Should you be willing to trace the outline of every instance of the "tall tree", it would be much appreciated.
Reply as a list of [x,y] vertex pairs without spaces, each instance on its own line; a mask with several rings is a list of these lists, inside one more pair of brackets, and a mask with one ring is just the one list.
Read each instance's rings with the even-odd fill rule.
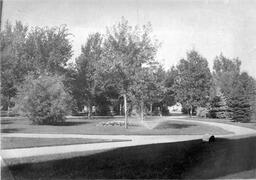
[[101,59],[102,57],[102,40],[103,42],[102,36],[98,33],[90,34],[84,46],[82,46],[81,53],[81,54],[76,60],[77,72],[76,83],[75,85],[79,95],[79,97],[88,108],[88,118],[92,117],[91,116],[92,110],[92,106],[95,105],[95,100],[96,96],[100,93],[102,88],[103,88]]
[[224,96],[229,99],[229,97],[231,94],[231,93],[235,86],[239,76],[240,72],[241,61],[238,59],[229,59],[220,54],[220,55],[216,57],[214,61],[213,72],[213,77],[216,89],[220,89]]
[[141,119],[143,122],[144,118],[144,113],[147,103],[150,107],[150,111],[152,114],[152,107],[154,103],[158,103],[162,102],[164,95],[165,91],[164,80],[164,71],[161,66],[153,66],[149,67],[143,67],[140,71],[136,73],[136,77],[132,86],[131,85],[132,94],[131,98],[133,102],[140,106]]
[[58,27],[51,27],[53,28],[46,27],[40,28],[42,27],[36,27],[30,31],[27,38],[26,45],[26,59],[28,59],[35,70],[34,69],[34,73],[39,74],[45,73],[56,74],[62,75],[65,71],[65,67],[68,61],[72,56],[72,47],[71,42],[69,38],[70,34],[66,26],[60,26]]
[[239,75],[238,80],[233,90],[232,90],[230,99],[229,106],[231,109],[232,115],[232,119],[236,121],[246,122],[250,121],[252,116],[253,110],[253,105],[255,97],[255,91],[253,82],[253,78],[252,78],[246,73],[244,72]]
[[205,107],[206,103],[209,99],[210,89],[212,81],[212,77],[210,71],[208,67],[208,63],[206,59],[202,57],[199,53],[194,50],[193,50],[187,53],[187,60],[184,59],[180,60],[179,64],[176,66],[178,73],[178,75],[175,81],[175,91],[177,99],[177,101],[181,103],[184,107],[190,110],[190,115],[192,115],[193,108],[195,108],[199,106],[201,106]]
[[149,69],[151,75],[147,85],[148,89],[147,88],[147,93],[146,102],[149,104],[150,108],[150,113],[152,116],[153,110],[154,103],[158,108],[160,108],[160,115],[162,115],[162,111],[163,105],[168,104],[167,99],[166,100],[167,95],[168,87],[166,87],[166,73],[162,66],[160,66],[162,65],[154,67],[154,66]]
[[65,66],[67,61],[71,58],[72,54],[72,48],[71,43],[68,37],[69,35],[67,28],[64,26],[49,28],[48,27],[42,28],[37,27],[29,31],[28,26],[24,26],[19,20],[13,27],[8,21],[0,35],[1,41],[0,47],[1,53],[1,63],[2,67],[1,76],[1,98],[6,100],[4,109],[8,109],[10,103],[10,99],[16,95],[17,89],[16,87],[20,85],[24,80],[27,75],[31,73],[38,76],[43,73],[47,72],[53,74],[63,74],[65,70]]
[[[219,107],[214,107],[214,103],[213,106],[212,108],[216,110],[217,116],[220,115],[220,118],[230,118],[231,116],[230,108],[232,95],[233,90],[236,88],[240,73],[241,60],[237,59],[230,59],[226,57],[222,54],[220,54],[220,55],[216,57],[214,61],[213,72],[213,89],[212,87],[213,92],[211,95],[212,100],[216,100],[218,99],[221,101],[219,102],[220,104],[222,100],[222,105],[221,103]],[[220,112],[217,111],[220,110]]]
[[175,105],[176,101],[175,96],[175,92],[174,88],[175,80],[176,79],[178,74],[177,70],[173,65],[166,73],[164,80],[164,85],[166,89],[166,92],[165,92],[163,101],[165,105],[171,106]]
[[109,29],[108,28],[107,37],[105,43],[105,67],[107,67],[109,71],[112,75],[112,81],[114,85],[118,90],[120,95],[124,98],[125,128],[127,128],[127,122],[128,118],[127,113],[127,100],[131,93],[131,88],[136,79],[136,73],[140,72],[143,65],[149,65],[155,62],[155,57],[157,50],[157,45],[156,41],[152,40],[150,32],[151,32],[151,25],[143,26],[142,28],[136,27],[132,27],[127,23],[129,22],[122,17],[121,22]]
[[26,59],[24,58],[25,54],[26,38],[28,31],[28,27],[23,25],[21,22],[17,21],[14,26],[7,21],[3,29],[0,33],[0,43],[1,59],[0,57],[1,63],[1,104],[4,110],[8,110],[10,106],[11,100],[16,94],[17,90],[16,85],[20,83],[24,80],[24,77],[31,68],[29,66]]

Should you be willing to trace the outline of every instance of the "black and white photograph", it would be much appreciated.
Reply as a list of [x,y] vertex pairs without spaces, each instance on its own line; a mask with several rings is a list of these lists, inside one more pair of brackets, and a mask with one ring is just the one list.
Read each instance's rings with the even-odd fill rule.
[[0,69],[1,73],[0,88],[0,139],[1,180],[59,180],[108,179],[256,179],[256,0],[0,0]]

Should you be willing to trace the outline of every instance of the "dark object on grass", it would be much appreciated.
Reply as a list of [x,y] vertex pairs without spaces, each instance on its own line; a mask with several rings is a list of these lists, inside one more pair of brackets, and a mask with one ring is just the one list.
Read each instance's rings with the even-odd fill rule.
[[204,142],[208,142],[211,143],[215,141],[215,136],[214,135],[206,134],[202,137],[202,141]]

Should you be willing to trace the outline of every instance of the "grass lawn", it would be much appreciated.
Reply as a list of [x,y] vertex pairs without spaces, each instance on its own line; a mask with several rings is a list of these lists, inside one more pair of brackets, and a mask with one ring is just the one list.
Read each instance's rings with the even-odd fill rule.
[[[240,122],[235,122],[229,119],[218,119],[204,118],[192,117],[193,120],[204,121],[215,122],[229,124],[238,126],[245,127],[249,128],[256,129],[256,120],[252,120],[249,122],[244,123]],[[188,117],[187,118],[183,118],[189,121],[192,118]]]
[[224,179],[239,179],[237,178],[242,179],[256,179],[256,169],[251,169],[253,170],[249,170],[236,173],[230,174],[219,178]]
[[[133,124],[127,130],[122,126],[107,126],[107,127],[100,125],[102,122],[113,121],[111,120],[123,121],[123,118],[101,119],[94,119],[90,120],[84,119],[68,119],[64,124],[56,126],[50,125],[32,125],[30,121],[26,119],[6,118],[1,118],[1,133],[46,133],[69,134],[106,134],[117,135],[119,134],[130,135],[190,135],[203,134],[208,133],[217,135],[220,134],[228,134],[229,132],[217,127],[204,125],[199,123],[182,122],[176,121],[169,122],[161,120],[163,119],[159,117],[152,117],[147,120],[148,127],[143,126],[138,120],[134,118],[130,118],[129,122]],[[154,126],[151,126],[153,122]]]
[[32,179],[92,179],[96,178],[113,179],[145,179],[149,178],[158,179],[204,179],[228,177],[237,178],[248,178],[255,179],[256,159],[256,137],[232,140],[226,139],[217,139],[215,143],[204,143],[198,140],[184,142],[147,145],[132,147],[128,147],[116,149],[89,155],[80,154],[80,156],[48,161],[14,165],[2,168],[2,179]]
[[1,140],[1,148],[4,149],[23,148],[35,147],[52,146],[64,145],[81,144],[96,143],[111,142],[115,142],[120,141],[122,140],[116,140],[100,139],[96,139],[76,138],[33,138],[13,137],[2,137]]

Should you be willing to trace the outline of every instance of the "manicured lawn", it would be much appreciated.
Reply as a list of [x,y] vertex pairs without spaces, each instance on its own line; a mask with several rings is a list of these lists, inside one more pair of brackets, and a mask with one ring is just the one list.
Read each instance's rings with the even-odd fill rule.
[[245,127],[249,128],[256,129],[256,120],[252,120],[249,122],[244,123],[240,122],[235,122],[229,119],[217,119],[205,118],[191,117],[193,118],[186,117],[188,118],[184,118],[189,121],[191,119],[200,121],[204,121],[215,122],[229,124],[238,126]]
[[212,126],[203,125],[199,123],[182,122],[176,121],[172,121],[170,122],[162,120],[167,118],[152,117],[147,119],[146,121],[147,126],[142,125],[138,119],[132,118],[128,121],[133,125],[126,129],[122,126],[105,126],[101,125],[102,122],[113,121],[113,120],[122,121],[124,118],[100,119],[94,119],[90,120],[84,119],[68,119],[66,123],[57,126],[47,125],[32,125],[31,122],[26,119],[17,119],[13,118],[7,119],[2,118],[1,123],[1,133],[41,133],[74,134],[109,134],[116,135],[120,134],[129,135],[169,135],[190,135],[210,133],[215,135],[220,134],[225,134],[230,133],[220,128]]
[[145,179],[149,178],[154,179],[204,179],[228,177],[237,178],[248,178],[255,179],[256,159],[256,137],[232,140],[226,139],[217,139],[215,143],[204,143],[199,140],[184,142],[157,144],[121,148],[84,156],[82,153],[79,157],[72,157],[64,159],[55,160],[44,162],[21,164],[2,168],[2,179],[8,179],[12,177],[16,179],[98,179],[102,178],[107,179],[124,179]]
[[221,179],[256,179],[256,167],[255,169],[244,171],[236,173],[231,174],[221,177]]
[[2,137],[1,140],[1,148],[4,149],[23,148],[35,147],[52,146],[64,145],[81,144],[96,143],[111,142],[115,142],[120,141],[122,140],[117,140],[99,139],[95,139],[75,138],[33,138],[13,137]]

